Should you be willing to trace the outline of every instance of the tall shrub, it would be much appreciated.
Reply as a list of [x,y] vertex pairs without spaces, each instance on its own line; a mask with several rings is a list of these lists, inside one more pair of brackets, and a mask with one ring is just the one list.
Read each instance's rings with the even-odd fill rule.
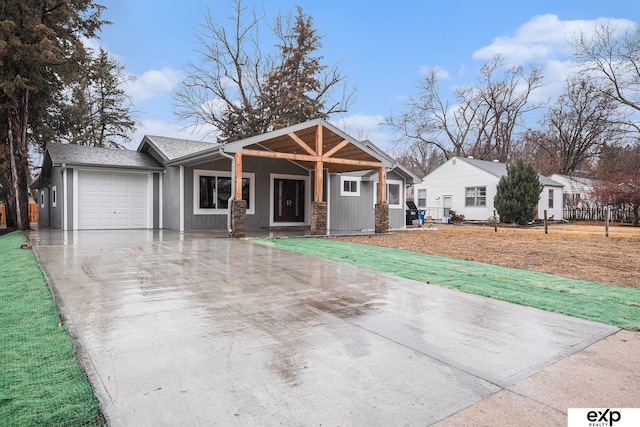
[[536,212],[536,207],[544,186],[540,183],[538,174],[531,165],[525,163],[521,160],[517,160],[514,164],[507,166],[507,174],[501,178],[497,186],[497,193],[494,199],[494,206],[500,216],[502,222],[511,223],[526,224],[530,222],[535,218]]

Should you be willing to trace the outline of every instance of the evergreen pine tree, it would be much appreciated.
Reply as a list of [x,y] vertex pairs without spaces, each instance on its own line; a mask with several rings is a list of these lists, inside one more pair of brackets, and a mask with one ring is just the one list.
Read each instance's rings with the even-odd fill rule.
[[507,174],[501,178],[497,186],[497,192],[494,198],[494,206],[500,217],[502,222],[511,223],[517,223],[523,225],[532,221],[536,215],[536,207],[544,186],[540,183],[538,174],[531,165],[525,163],[521,160],[517,160],[514,164],[507,166]]

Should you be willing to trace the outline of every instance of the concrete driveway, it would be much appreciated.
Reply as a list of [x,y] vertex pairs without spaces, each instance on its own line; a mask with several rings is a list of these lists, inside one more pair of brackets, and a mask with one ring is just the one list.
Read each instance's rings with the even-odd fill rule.
[[98,231],[68,232],[44,230],[32,232],[31,241],[55,292],[60,307],[96,393],[112,426],[214,425],[427,425],[442,420],[484,399],[618,331],[614,327],[480,297],[341,264],[266,247],[244,240],[217,238],[212,233],[180,233],[168,231]]

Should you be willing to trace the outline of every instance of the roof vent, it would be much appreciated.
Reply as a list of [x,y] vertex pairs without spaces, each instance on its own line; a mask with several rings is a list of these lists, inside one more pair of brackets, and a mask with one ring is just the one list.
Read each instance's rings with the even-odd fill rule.
[[493,162],[495,163],[499,163],[499,160],[498,159],[494,159]]
[[470,159],[474,159],[474,157],[473,156],[469,156],[466,158]]

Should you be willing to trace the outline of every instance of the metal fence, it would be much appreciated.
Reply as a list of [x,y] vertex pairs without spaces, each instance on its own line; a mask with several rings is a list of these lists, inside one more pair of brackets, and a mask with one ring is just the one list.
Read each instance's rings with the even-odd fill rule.
[[[583,221],[604,221],[606,217],[607,208],[597,207],[599,208],[564,208],[564,219],[568,220]],[[630,223],[634,221],[634,216],[633,212],[630,208],[626,209],[616,208],[608,208],[610,215],[610,221]]]

